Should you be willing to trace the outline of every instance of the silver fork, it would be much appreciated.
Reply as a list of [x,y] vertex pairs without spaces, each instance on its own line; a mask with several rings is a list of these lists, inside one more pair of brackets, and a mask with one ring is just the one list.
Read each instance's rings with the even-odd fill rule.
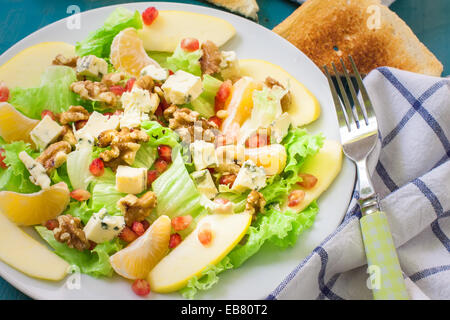
[[[329,83],[335,107],[340,129],[341,142],[343,146],[344,154],[356,164],[360,188],[359,204],[361,208],[362,216],[360,223],[368,264],[368,273],[370,273],[371,287],[375,299],[409,299],[405,284],[385,213],[381,212],[377,195],[374,189],[367,166],[367,158],[375,147],[378,137],[378,124],[371,101],[353,59],[349,56],[350,63],[362,97],[363,105],[359,101],[355,89],[342,57],[340,60],[345,78],[355,106],[352,107],[350,101],[336,67],[332,62],[332,66],[338,85],[336,89],[327,66],[323,67]],[[338,89],[342,95],[342,104],[338,94]]]

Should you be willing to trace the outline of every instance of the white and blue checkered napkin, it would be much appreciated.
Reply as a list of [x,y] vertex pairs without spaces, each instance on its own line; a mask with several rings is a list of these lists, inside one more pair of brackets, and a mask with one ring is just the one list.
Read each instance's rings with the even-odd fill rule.
[[[382,0],[381,3],[388,6],[392,4],[395,0]],[[300,4],[306,1],[307,0],[291,0],[289,1],[295,2]]]
[[[374,186],[380,197],[382,210],[386,212],[409,293],[412,299],[450,299],[450,127],[450,79],[432,77],[384,67],[371,72],[364,80],[376,112],[379,128],[380,140],[369,160]],[[289,274],[281,284],[269,295],[267,299],[372,299],[371,291],[367,287],[368,273],[359,222],[361,214],[356,202],[359,194],[355,191],[346,216],[336,231],[332,234]]]

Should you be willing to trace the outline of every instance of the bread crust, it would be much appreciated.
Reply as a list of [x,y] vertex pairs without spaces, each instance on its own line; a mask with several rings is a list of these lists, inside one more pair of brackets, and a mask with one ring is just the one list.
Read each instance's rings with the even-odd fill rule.
[[[274,28],[274,31],[292,43],[306,54],[320,67],[334,62],[340,71],[342,71],[339,59],[352,55],[361,73],[368,73],[375,68],[383,66],[388,66],[419,73],[436,76],[441,76],[443,69],[443,65],[419,40],[405,22],[378,0],[308,0],[283,22]],[[372,22],[376,22],[375,9],[379,14],[379,27],[374,29]],[[351,67],[346,60],[347,68]]]
[[259,7],[256,0],[206,0],[218,6],[226,8],[233,12],[236,12],[240,14],[250,18],[257,21],[258,17],[257,14],[259,10]]

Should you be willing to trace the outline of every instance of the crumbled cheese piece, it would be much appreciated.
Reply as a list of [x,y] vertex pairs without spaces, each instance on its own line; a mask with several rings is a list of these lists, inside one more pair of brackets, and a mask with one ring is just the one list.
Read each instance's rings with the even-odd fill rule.
[[99,212],[93,214],[86,225],[83,230],[85,234],[87,239],[99,244],[113,239],[118,236],[125,226],[125,221],[123,216],[112,216],[108,215],[106,209],[102,208]]
[[100,133],[107,130],[114,130],[118,128],[119,124],[119,116],[115,115],[109,116],[105,116],[98,112],[94,111],[89,118],[87,122],[84,127],[79,130],[75,132],[75,137],[78,139],[83,136],[89,135],[92,137],[97,138]]
[[49,189],[51,181],[47,174],[45,169],[43,166],[24,151],[19,153],[19,158],[24,164],[30,174],[30,179],[32,183],[39,186],[43,189]]
[[164,81],[168,78],[169,74],[169,73],[168,69],[163,68],[150,64],[142,69],[140,73],[141,76],[146,76],[146,75],[150,76],[153,80],[160,81]]
[[95,55],[89,55],[79,58],[77,61],[76,71],[79,76],[87,76],[99,78],[108,73],[108,64],[104,59],[96,57]]
[[127,166],[118,166],[116,174],[116,187],[117,191],[124,193],[131,194],[137,194],[147,189],[147,169],[143,168],[135,168]]
[[190,144],[190,150],[194,165],[197,171],[202,170],[209,167],[216,167],[218,163],[214,143],[208,143],[202,140],[198,140]]
[[266,185],[266,175],[264,167],[258,167],[250,160],[245,161],[238,174],[233,184],[231,189],[238,192],[243,192],[248,189],[253,190],[258,190],[262,188]]
[[224,80],[238,78],[240,75],[240,70],[238,60],[235,52],[233,51],[222,51],[221,54],[222,60],[220,64],[221,71],[221,75]]
[[176,104],[186,104],[195,99],[202,93],[203,89],[203,85],[200,77],[195,76],[182,70],[178,70],[175,74],[171,75],[161,87],[163,89],[166,100],[171,103]]
[[290,115],[286,112],[285,112],[278,118],[272,122],[269,128],[270,128],[270,136],[272,141],[270,142],[275,143],[280,143],[287,134],[290,126],[291,124],[291,119]]
[[217,195],[218,191],[214,183],[210,173],[209,170],[205,169],[206,170],[196,171],[191,174],[191,176],[193,180],[196,185],[198,191],[204,195],[209,199],[213,198]]
[[34,143],[42,150],[46,148],[49,144],[56,140],[58,136],[62,133],[63,127],[53,120],[47,115],[30,131],[30,136]]
[[147,90],[142,89],[138,87],[134,86],[131,92],[126,92],[122,95],[121,100],[124,111],[121,117],[120,122],[120,128],[126,127],[131,128],[140,127],[141,122],[149,120],[149,113],[152,114],[155,112],[160,102],[159,96],[155,93],[151,93]]

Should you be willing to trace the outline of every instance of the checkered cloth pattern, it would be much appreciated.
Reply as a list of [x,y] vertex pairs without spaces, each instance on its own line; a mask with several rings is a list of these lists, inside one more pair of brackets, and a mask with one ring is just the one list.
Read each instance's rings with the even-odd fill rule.
[[[368,162],[375,188],[380,197],[382,210],[386,213],[409,294],[412,299],[450,299],[450,118],[450,79],[426,76],[384,67],[372,71],[364,80],[376,112],[379,125],[379,141]],[[369,277],[359,221],[361,213],[357,203],[359,186],[356,181],[354,193],[344,220],[334,233],[328,236],[305,260],[301,262],[267,298],[272,299],[372,299],[372,294],[368,287]]]
[[[389,6],[390,5],[396,0],[382,0],[381,2],[385,5]],[[300,4],[306,1],[307,0],[291,0],[289,1],[295,2]]]

